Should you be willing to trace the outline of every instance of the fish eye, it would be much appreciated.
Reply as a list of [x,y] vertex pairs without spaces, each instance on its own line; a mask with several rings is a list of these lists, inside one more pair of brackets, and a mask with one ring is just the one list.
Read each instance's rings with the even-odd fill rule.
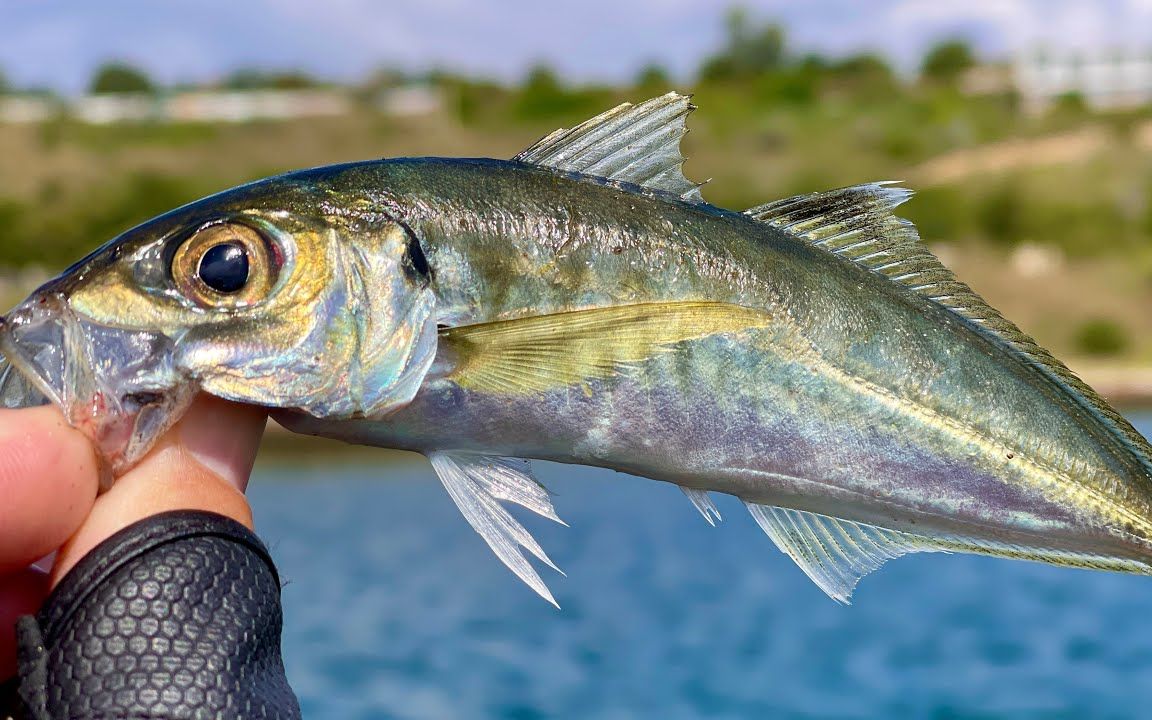
[[180,292],[201,307],[224,309],[248,306],[259,302],[265,298],[272,288],[275,272],[272,261],[273,256],[263,235],[253,228],[240,223],[228,222],[209,225],[200,229],[182,242],[173,256],[171,271],[172,278]]
[[237,243],[226,242],[210,247],[201,258],[198,270],[198,276],[205,285],[223,294],[230,294],[240,291],[248,281],[250,268],[247,252],[244,246]]

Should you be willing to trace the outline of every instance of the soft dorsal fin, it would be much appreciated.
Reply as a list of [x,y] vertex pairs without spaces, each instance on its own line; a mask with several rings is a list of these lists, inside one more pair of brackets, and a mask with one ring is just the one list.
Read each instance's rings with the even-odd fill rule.
[[854,589],[860,579],[880,567],[887,561],[909,553],[939,551],[944,549],[929,539],[900,532],[807,512],[750,503],[745,503],[755,520],[781,551],[788,555],[830,598],[848,605]]
[[683,158],[679,148],[681,138],[687,131],[684,118],[695,108],[687,96],[672,92],[636,105],[624,103],[570,129],[558,129],[517,155],[513,160],[626,182],[673,193],[688,201],[702,201],[698,184],[690,182],[682,173]]
[[1152,476],[1152,461],[1149,457],[1147,441],[1121,416],[1068,368],[992,307],[941,263],[920,240],[914,226],[908,221],[893,214],[892,210],[912,196],[911,191],[887,181],[788,198],[749,209],[747,215],[884,276],[935,302],[969,321],[979,332],[1007,346],[1071,395],[1075,400],[1112,430],[1119,441],[1139,458],[1145,472]]
[[891,182],[878,182],[787,198],[751,208],[744,213],[755,219],[799,237],[814,245],[878,271],[891,261],[905,256],[912,247],[922,252],[928,252],[919,242],[915,228],[910,222],[892,214],[893,210],[911,197],[912,192]]
[[559,313],[442,329],[439,336],[442,347],[449,348],[457,363],[447,378],[463,387],[491,392],[526,394],[577,385],[592,380],[608,378],[681,342],[721,334],[734,334],[770,325],[773,317],[764,310],[723,303],[686,301],[665,303],[644,303]]

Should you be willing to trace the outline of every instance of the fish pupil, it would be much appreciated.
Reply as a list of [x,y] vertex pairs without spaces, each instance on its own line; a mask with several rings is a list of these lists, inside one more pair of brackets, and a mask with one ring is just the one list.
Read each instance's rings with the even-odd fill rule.
[[218,292],[227,294],[239,291],[246,285],[249,278],[250,266],[247,252],[243,245],[236,243],[222,243],[209,248],[201,258],[198,271],[200,280],[208,287]]

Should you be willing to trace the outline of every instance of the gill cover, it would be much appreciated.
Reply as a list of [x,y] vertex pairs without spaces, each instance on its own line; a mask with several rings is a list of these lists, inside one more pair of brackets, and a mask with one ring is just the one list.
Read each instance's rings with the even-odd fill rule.
[[403,227],[389,221],[362,226],[290,233],[270,225],[264,226],[284,257],[284,266],[267,300],[251,308],[229,311],[217,321],[190,327],[177,345],[177,364],[198,379],[203,390],[223,398],[270,407],[299,410],[317,417],[334,419],[379,416],[411,400],[434,357],[437,341],[433,293],[428,287],[426,264],[424,278],[405,270],[414,241]]

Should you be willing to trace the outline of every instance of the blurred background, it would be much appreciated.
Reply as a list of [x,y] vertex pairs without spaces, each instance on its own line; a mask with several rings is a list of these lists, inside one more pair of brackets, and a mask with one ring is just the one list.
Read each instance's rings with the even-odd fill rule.
[[[440,155],[510,157],[541,135],[612,107],[675,89],[696,94],[685,168],[713,204],[738,209],[793,194],[882,179],[902,179],[918,193],[902,210],[947,265],[1149,429],[1152,385],[1152,3],[1147,0],[763,1],[731,6],[694,0],[586,0],[580,3],[332,0],[27,2],[0,0],[0,301],[9,305],[85,252],[154,214],[236,184],[296,168],[383,156]],[[310,717],[1077,717],[1137,717],[1152,698],[1152,589],[1145,580],[970,558],[910,558],[867,579],[856,607],[845,611],[822,597],[729,502],[721,508],[739,520],[719,534],[703,525],[673,489],[606,473],[546,466],[540,471],[572,529],[538,528],[541,539],[573,579],[554,583],[564,611],[557,614],[516,584],[460,519],[423,464],[399,457],[274,438],[253,490],[261,529],[285,566],[289,670]]]

